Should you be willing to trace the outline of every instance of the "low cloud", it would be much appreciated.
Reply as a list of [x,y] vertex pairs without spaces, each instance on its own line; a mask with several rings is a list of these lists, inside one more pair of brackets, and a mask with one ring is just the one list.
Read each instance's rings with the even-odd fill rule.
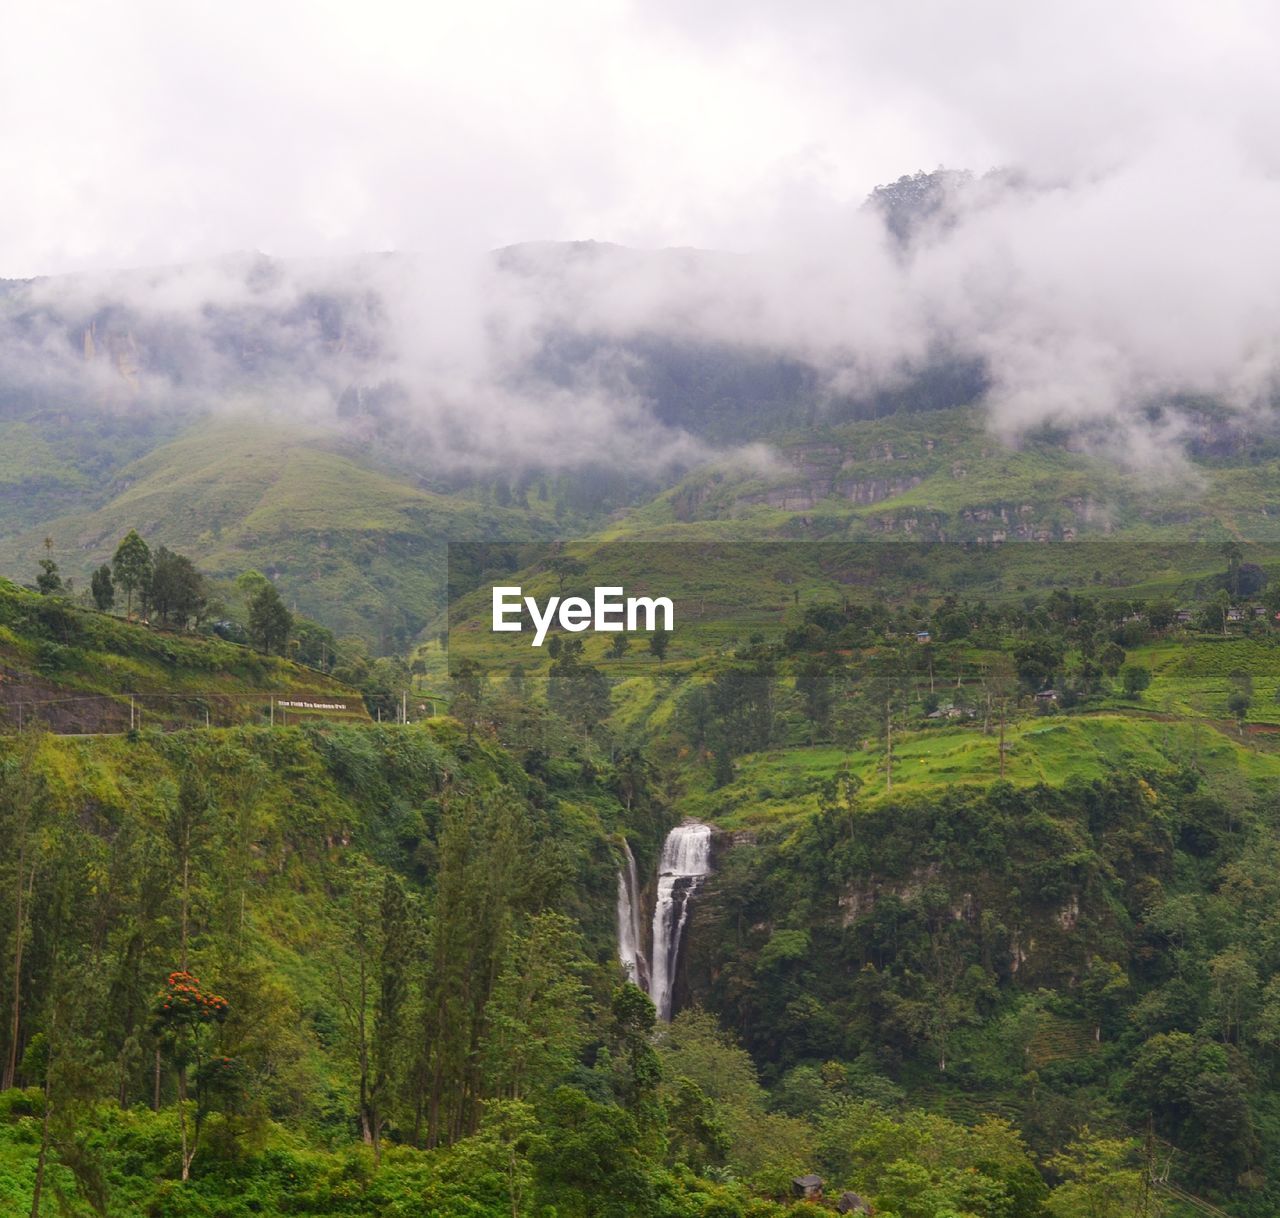
[[712,373],[733,360],[780,361],[801,372],[798,391],[829,411],[896,387],[909,402],[917,377],[941,361],[981,366],[991,428],[1008,443],[1049,426],[1086,448],[1150,470],[1174,468],[1207,409],[1256,428],[1272,425],[1280,361],[1280,246],[1271,235],[1280,181],[1203,134],[1188,131],[1102,172],[1040,180],[1023,173],[950,174],[902,183],[871,206],[837,208],[765,249],[746,254],[674,249],[643,251],[595,242],[527,244],[488,254],[388,255],[288,263],[248,254],[189,266],[57,277],[10,285],[0,301],[0,368],[7,384],[37,395],[71,395],[86,408],[267,409],[295,419],[355,427],[380,418],[412,432],[427,463],[437,468],[572,467],[601,462],[657,473],[724,456],[725,440],[709,441],[696,418],[673,421],[655,400],[666,344],[694,353]]

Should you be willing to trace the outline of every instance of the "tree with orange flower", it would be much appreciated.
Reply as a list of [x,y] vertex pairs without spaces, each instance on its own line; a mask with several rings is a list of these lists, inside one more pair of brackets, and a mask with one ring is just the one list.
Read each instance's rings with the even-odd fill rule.
[[[213,1081],[232,1069],[232,1059],[212,1057],[210,1048],[214,1027],[226,1019],[229,1007],[225,998],[203,987],[198,977],[184,970],[169,973],[164,987],[155,999],[153,1027],[155,1032],[168,1051],[177,1075],[179,1118],[181,1137],[181,1180],[189,1179],[191,1164],[198,1149]],[[194,1066],[195,1092],[194,1128],[189,1138],[187,1119],[187,1075],[189,1066]],[[210,1063],[219,1063],[210,1070]]]

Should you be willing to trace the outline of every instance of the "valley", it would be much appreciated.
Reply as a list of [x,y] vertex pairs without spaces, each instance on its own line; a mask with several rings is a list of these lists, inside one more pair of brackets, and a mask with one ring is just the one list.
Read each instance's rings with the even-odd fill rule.
[[0,47],[0,1002],[0,1218],[1277,1218],[1280,1207],[1280,148],[1280,10],[1262,3],[1079,5],[605,3],[86,5],[15,1]]
[[[1176,459],[1140,469],[1052,428],[1001,437],[963,368],[930,366],[889,397],[835,396],[814,369],[708,343],[551,339],[513,379],[526,394],[577,383],[581,360],[621,348],[648,426],[674,456],[623,478],[605,463],[514,451],[496,464],[371,383],[377,347],[340,291],[281,314],[277,349],[218,333],[220,393],[253,397],[253,407],[151,397],[167,348],[137,320],[97,316],[94,355],[134,335],[129,364],[109,371],[110,403],[68,403],[94,425],[69,428],[42,389],[4,399],[0,512],[0,799],[8,1071],[0,1101],[0,1198],[25,1205],[41,1145],[68,1213],[507,1213],[745,1218],[828,1212],[792,1194],[810,1174],[897,1217],[1075,1218],[1103,1194],[1131,1213],[1270,1215],[1277,1189],[1274,859],[1280,786],[1280,502],[1271,493],[1280,457],[1268,428],[1203,403],[1170,402],[1187,429]],[[201,581],[193,608],[161,623],[148,591],[95,608],[93,585],[135,528],[156,556],[189,560]],[[546,608],[591,603],[595,587],[673,601],[672,619],[599,632]],[[525,633],[492,630],[494,587],[516,589],[536,610]],[[294,417],[341,349],[350,385],[330,385],[340,408]],[[553,247],[535,258],[594,266],[632,254]],[[254,615],[263,595],[289,620],[276,642]],[[304,351],[312,382],[277,374]],[[573,450],[571,415],[555,443]]]

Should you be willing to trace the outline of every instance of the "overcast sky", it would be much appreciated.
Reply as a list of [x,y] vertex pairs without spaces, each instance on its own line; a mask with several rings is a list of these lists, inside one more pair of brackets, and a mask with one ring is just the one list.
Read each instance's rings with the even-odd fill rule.
[[920,168],[1019,165],[1042,177],[1079,181],[1145,157],[1176,158],[1193,186],[1200,149],[1267,179],[1280,169],[1280,15],[1267,3],[1095,3],[692,0],[556,0],[501,3],[275,2],[159,3],[10,0],[0,50],[0,276],[26,276],[77,269],[184,261],[247,248],[285,256],[391,249],[486,248],[531,239],[595,238],[633,244],[759,249],[831,222],[875,185]]

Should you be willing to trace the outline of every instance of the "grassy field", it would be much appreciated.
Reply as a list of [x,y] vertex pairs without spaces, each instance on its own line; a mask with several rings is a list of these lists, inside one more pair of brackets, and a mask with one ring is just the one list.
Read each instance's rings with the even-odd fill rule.
[[1134,652],[1133,660],[1151,668],[1152,684],[1143,696],[1143,703],[1165,712],[1196,717],[1227,716],[1226,703],[1228,696],[1244,682],[1252,688],[1252,703],[1246,719],[1251,723],[1280,725],[1280,650],[1273,632],[1259,638],[1213,639],[1205,636],[1192,641],[1161,643]]
[[[636,593],[672,593],[678,622],[665,661],[659,663],[640,634],[619,659],[607,654],[611,636],[583,633],[584,654],[613,684],[610,728],[624,748],[667,736],[680,701],[694,685],[710,680],[752,637],[776,644],[811,604],[908,600],[912,585],[936,589],[918,601],[924,613],[965,564],[972,595],[990,590],[997,601],[1041,580],[1062,586],[1066,556],[1082,569],[1123,556],[1113,543],[1006,547],[998,551],[886,544],[799,545],[774,542],[672,545],[624,542],[566,547],[500,579],[544,600],[553,594],[586,594],[594,584],[621,585]],[[1005,776],[1011,783],[1059,785],[1127,769],[1159,771],[1183,764],[1258,780],[1280,776],[1280,632],[1257,622],[1222,637],[1181,628],[1153,642],[1128,648],[1125,662],[1149,669],[1152,683],[1140,696],[1125,696],[1117,681],[1083,708],[1040,715],[1028,698],[1013,712],[1008,726]],[[862,780],[865,800],[886,794],[885,754],[878,744],[852,750],[805,746],[794,706],[775,750],[738,759],[736,781],[713,791],[710,761],[686,755],[675,759],[681,813],[732,826],[760,825],[813,812],[823,785],[845,769]],[[912,707],[895,741],[894,791],[931,791],[956,783],[984,785],[1000,776],[998,741],[973,722],[926,725],[920,704],[930,685],[918,673]],[[453,606],[450,654],[480,660],[496,687],[519,662],[536,695],[552,660],[547,648],[530,647],[531,636],[490,632],[487,582]],[[1143,591],[1203,593],[1203,581],[1222,569],[1218,547],[1171,545],[1129,551],[1128,571],[1144,576]],[[962,675],[973,698],[985,653],[961,643],[937,648],[939,670]],[[776,656],[779,705],[791,697],[794,659]],[[560,583],[551,564],[564,555],[579,557],[586,570]],[[1233,720],[1227,699],[1242,687],[1253,697],[1243,725]],[[1107,576],[1084,589],[1123,596]],[[1010,635],[1001,644],[1011,651],[1019,641]],[[1263,547],[1250,555],[1270,559]]]
[[[1210,774],[1239,774],[1249,781],[1280,778],[1280,750],[1268,740],[1243,739],[1204,721],[1171,721],[1111,713],[1033,717],[1011,723],[1006,734],[1006,780],[1017,785],[1061,785],[1069,781],[1102,778],[1122,767],[1160,770],[1189,761]],[[871,802],[886,795],[885,753],[882,749],[846,751],[829,745],[774,750],[741,758],[734,783],[711,792],[708,772],[690,774],[681,807],[688,816],[709,819],[726,828],[757,828],[807,815],[818,809],[822,786],[846,771],[863,782],[859,797]],[[894,743],[893,794],[926,794],[957,784],[987,785],[999,777],[998,739],[973,726],[908,732]]]

